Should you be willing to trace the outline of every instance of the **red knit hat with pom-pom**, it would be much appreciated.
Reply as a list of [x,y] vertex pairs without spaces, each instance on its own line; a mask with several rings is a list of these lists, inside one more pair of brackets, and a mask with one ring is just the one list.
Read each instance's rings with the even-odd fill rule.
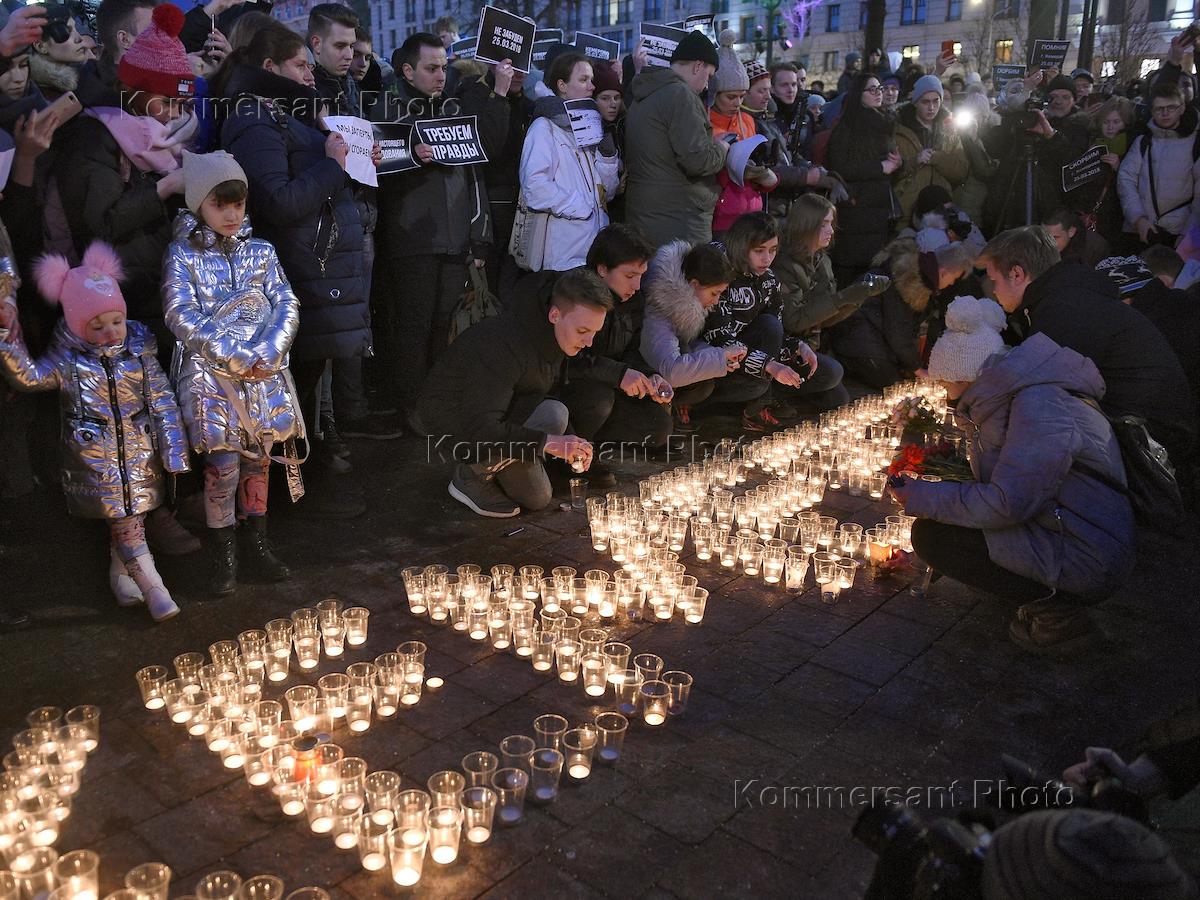
[[141,32],[120,60],[117,74],[121,83],[131,90],[138,90],[170,98],[193,98],[195,91],[195,77],[183,46],[178,37],[184,23],[184,15],[180,8],[169,2],[164,2],[154,8],[151,25]]

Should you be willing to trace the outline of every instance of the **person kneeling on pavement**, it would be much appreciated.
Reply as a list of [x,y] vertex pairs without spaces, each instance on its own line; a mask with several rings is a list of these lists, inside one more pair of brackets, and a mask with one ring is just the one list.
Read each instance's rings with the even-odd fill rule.
[[1126,484],[1121,452],[1109,422],[1097,405],[1106,387],[1093,361],[1039,333],[1006,353],[1000,334],[1006,323],[1002,309],[990,300],[962,296],[948,306],[947,330],[932,349],[928,375],[945,385],[959,425],[970,433],[973,480],[931,482],[897,475],[889,482],[892,493],[916,519],[912,531],[912,547],[932,568],[966,584],[1023,604],[1010,624],[1011,639],[1027,649],[1045,648],[1088,635],[1093,630],[1085,607],[1106,598],[1135,562],[1135,527],[1130,501],[1114,487]]
[[480,322],[465,332],[442,354],[424,385],[418,411],[428,431],[430,455],[455,463],[448,493],[482,517],[510,518],[525,510],[539,511],[551,502],[553,491],[542,457],[559,457],[581,473],[591,466],[592,444],[569,432],[569,409],[560,401],[549,397],[566,360],[590,346],[612,308],[612,292],[595,272],[583,266],[564,273],[555,284],[548,309],[534,302]]

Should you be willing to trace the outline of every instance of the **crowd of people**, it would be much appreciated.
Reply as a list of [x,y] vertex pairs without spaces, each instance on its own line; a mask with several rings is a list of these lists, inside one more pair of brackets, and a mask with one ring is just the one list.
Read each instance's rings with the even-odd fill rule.
[[[0,396],[0,489],[11,498],[34,489],[39,451],[60,443],[62,489],[71,513],[110,524],[110,584],[120,604],[146,603],[156,621],[178,612],[150,553],[185,554],[201,548],[173,514],[193,501],[210,563],[209,593],[229,595],[240,578],[286,579],[265,525],[282,489],[310,516],[353,517],[367,508],[351,442],[416,437],[429,445],[430,465],[451,468],[449,494],[478,515],[504,518],[548,506],[559,471],[607,488],[617,480],[605,462],[624,452],[653,452],[712,412],[734,412],[751,434],[842,405],[855,389],[879,390],[914,375],[946,382],[975,444],[973,483],[896,482],[892,493],[917,517],[916,550],[948,574],[1027,601],[1018,639],[1044,645],[1079,633],[1081,607],[1104,595],[1133,563],[1133,512],[1111,417],[1138,416],[1166,452],[1190,498],[1200,371],[1194,292],[1200,291],[1200,114],[1182,37],[1153,80],[1117,92],[1088,73],[1033,72],[992,97],[979,77],[947,54],[929,74],[895,54],[855,55],[827,97],[798,65],[739,58],[732,33],[689,32],[661,66],[640,45],[619,61],[596,60],[560,43],[534,71],[446,56],[457,24],[410,36],[384,60],[350,8],[330,2],[313,7],[305,36],[244,5],[216,0],[187,12],[156,0],[102,0],[93,23],[56,4],[15,7],[0,28],[0,150],[9,150],[1,204],[0,363],[11,388]],[[486,163],[446,166],[418,138],[409,169],[380,173],[376,189],[348,176],[349,144],[325,119],[336,114],[388,124],[473,115]],[[1106,148],[1101,176],[1066,191],[1061,170],[1098,142]],[[568,102],[595,99],[602,128],[576,130]],[[58,415],[31,394],[58,391]]]

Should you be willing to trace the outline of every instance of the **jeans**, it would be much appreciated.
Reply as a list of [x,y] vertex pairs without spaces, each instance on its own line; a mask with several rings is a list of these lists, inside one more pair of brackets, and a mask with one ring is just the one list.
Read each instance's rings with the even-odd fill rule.
[[[592,379],[578,378],[563,386],[560,397],[568,408],[574,433],[594,443],[613,444],[641,444],[647,447],[659,447],[666,443],[672,427],[670,405],[659,404],[650,398],[637,399],[628,396],[621,390]],[[594,456],[601,457],[598,448]]]
[[[476,463],[470,468],[479,475],[493,474],[496,482],[508,498],[524,510],[537,511],[549,505],[553,496],[553,489],[542,459],[538,456],[531,460],[506,460],[496,464]],[[566,434],[569,423],[569,412],[566,406],[558,400],[545,399],[535,407],[524,423],[525,427],[551,435]]]
[[918,556],[932,568],[960,582],[1006,599],[1024,603],[1045,597],[1051,592],[1048,587],[998,566],[990,559],[983,530],[945,524],[928,519],[917,519],[913,524],[911,536],[912,545]]

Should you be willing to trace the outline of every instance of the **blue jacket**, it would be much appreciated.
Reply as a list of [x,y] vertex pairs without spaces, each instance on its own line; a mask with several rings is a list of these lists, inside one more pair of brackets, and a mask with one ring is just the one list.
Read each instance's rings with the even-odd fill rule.
[[249,210],[257,235],[274,244],[285,272],[301,304],[300,326],[292,351],[292,360],[357,357],[369,354],[371,338],[369,310],[363,255],[363,224],[348,177],[338,163],[324,154],[325,136],[266,98],[294,96],[296,84],[262,70],[241,67],[232,74],[225,96],[238,99],[221,127],[221,146],[236,158],[248,176]]
[[1048,586],[1093,599],[1103,599],[1132,570],[1135,559],[1135,523],[1128,499],[1088,471],[1102,473],[1110,482],[1126,483],[1120,450],[1106,417],[1076,394],[1098,400],[1104,395],[1105,385],[1093,361],[1037,333],[1003,357],[990,362],[960,400],[955,415],[972,439],[972,467],[977,480],[961,483],[916,481],[902,490],[906,513],[948,524],[983,529],[991,561],[1004,568]]

